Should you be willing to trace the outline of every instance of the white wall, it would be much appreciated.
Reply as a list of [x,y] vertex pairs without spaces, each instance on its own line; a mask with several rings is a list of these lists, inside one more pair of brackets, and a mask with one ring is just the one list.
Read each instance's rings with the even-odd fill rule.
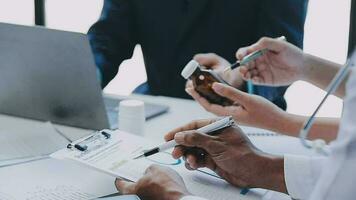
[[[347,49],[350,0],[309,0],[309,8],[305,30],[305,52],[329,59],[338,63],[345,63]],[[99,16],[103,2],[102,0],[47,0],[47,25],[51,28],[67,30],[86,33],[92,23],[96,21]],[[138,45],[135,51],[132,59],[124,62],[121,67],[117,77],[106,87],[105,92],[119,94],[128,94],[138,85],[146,80],[146,75],[141,51]],[[288,111],[294,113],[304,115],[310,114],[319,102],[324,94],[321,90],[305,82],[295,82],[288,90],[285,96],[288,103]],[[21,0],[0,0],[0,21],[5,22],[32,25],[33,23],[33,9],[32,0],[25,1]],[[319,116],[340,116],[342,104],[341,100],[335,97],[331,97],[321,111]]]

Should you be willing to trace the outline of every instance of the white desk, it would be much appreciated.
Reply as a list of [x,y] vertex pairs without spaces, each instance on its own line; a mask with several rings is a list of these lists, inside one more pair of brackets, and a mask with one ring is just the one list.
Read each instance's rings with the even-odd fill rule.
[[[163,141],[164,134],[173,129],[180,126],[185,124],[193,120],[200,119],[210,118],[214,116],[206,111],[194,101],[174,98],[154,96],[132,95],[131,98],[142,100],[153,103],[162,104],[168,105],[171,109],[166,113],[150,120],[146,122],[145,132],[144,136],[149,139],[156,141],[156,142]],[[44,123],[42,122],[20,118],[4,115],[0,115],[0,131],[3,130],[11,131],[11,130],[31,128],[31,126],[35,126],[39,123]],[[87,130],[78,128],[70,127],[59,125],[55,125],[58,129],[71,139],[74,140],[84,136],[91,133],[93,130]],[[284,197],[286,195],[281,195]]]
[[[205,111],[195,102],[191,100],[180,99],[174,98],[155,96],[133,95],[129,97],[131,98],[138,99],[153,103],[160,104],[168,105],[171,109],[166,113],[164,114],[149,120],[146,123],[145,132],[144,136],[152,140],[159,141],[163,141],[163,135],[167,132],[177,127],[196,119],[200,119],[214,117]],[[30,128],[35,125],[42,122],[26,119],[20,118],[4,115],[0,115],[0,130],[5,130],[10,131],[14,129],[23,129]],[[59,125],[55,125],[58,129],[71,139],[74,140],[84,136],[88,134],[93,131],[83,129]],[[111,95],[107,96],[116,97]]]

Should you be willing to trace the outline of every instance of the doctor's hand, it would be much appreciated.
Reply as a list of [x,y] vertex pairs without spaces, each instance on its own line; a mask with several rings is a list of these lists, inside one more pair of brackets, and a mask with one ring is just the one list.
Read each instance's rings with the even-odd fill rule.
[[[238,88],[243,85],[243,80],[241,74],[238,72],[224,73],[225,68],[231,65],[227,60],[216,54],[212,53],[206,53],[204,54],[199,54],[195,55],[193,59],[199,63],[200,65],[204,66],[208,69],[212,69],[213,70],[223,79],[228,83],[233,86],[237,88]],[[186,87],[187,88],[192,88],[193,86],[191,82],[192,81],[188,81]]]
[[237,51],[236,55],[237,59],[241,60],[247,55],[255,51],[264,49],[268,49],[265,54],[254,61],[249,62],[246,66],[241,66],[239,70],[242,75],[243,79],[248,80],[252,80],[253,84],[261,85],[280,86],[289,85],[295,81],[303,79],[304,69],[304,53],[297,47],[287,42],[276,39],[268,38],[262,38],[256,43],[248,47],[242,48]]
[[191,95],[204,109],[218,116],[232,116],[237,123],[241,125],[251,126],[260,128],[267,129],[278,132],[283,132],[284,126],[289,119],[289,115],[285,112],[272,103],[266,99],[262,97],[255,95],[251,95],[226,85],[218,83],[214,83],[212,87],[215,92],[221,96],[225,97],[231,100],[235,104],[231,106],[223,106],[211,103],[203,97],[198,94],[194,89],[186,89],[187,93]]
[[123,194],[135,194],[140,197],[141,200],[149,200],[153,199],[158,200],[178,200],[185,196],[190,195],[185,185],[183,180],[177,172],[169,168],[156,165],[151,165],[146,171],[144,176],[136,183],[129,182],[117,179],[115,183],[118,190]]
[[198,168],[207,167],[212,170],[231,184],[240,187],[256,187],[270,189],[282,192],[286,192],[284,177],[283,158],[280,158],[265,154],[256,148],[245,135],[240,128],[235,126],[221,130],[219,134],[211,136],[194,131],[201,127],[211,123],[216,120],[201,120],[199,121],[194,121],[182,127],[176,129],[168,133],[165,137],[166,141],[174,139],[179,145],[173,150],[172,154],[174,158],[185,157],[187,168],[193,170]]

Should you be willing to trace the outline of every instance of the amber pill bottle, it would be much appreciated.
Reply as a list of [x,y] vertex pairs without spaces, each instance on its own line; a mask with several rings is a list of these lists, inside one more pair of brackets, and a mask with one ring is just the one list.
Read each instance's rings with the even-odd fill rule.
[[212,88],[212,83],[217,82],[229,85],[226,81],[225,81],[215,72],[213,70],[205,69],[205,67],[200,65],[197,61],[193,60],[192,59],[185,67],[182,71],[181,74],[184,78],[188,80],[189,79],[192,81],[194,88],[201,96],[205,98],[211,103],[217,104],[225,106],[231,105],[234,103],[228,99],[217,94],[216,94]]

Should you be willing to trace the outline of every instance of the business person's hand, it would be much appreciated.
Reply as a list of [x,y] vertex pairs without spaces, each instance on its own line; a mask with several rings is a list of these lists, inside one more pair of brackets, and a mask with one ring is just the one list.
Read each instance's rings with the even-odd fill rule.
[[275,86],[279,86],[288,85],[298,80],[303,79],[304,69],[304,53],[297,47],[287,42],[276,39],[268,38],[262,38],[256,43],[248,47],[241,48],[236,52],[236,57],[240,60],[247,55],[255,51],[265,49],[269,50],[262,56],[254,61],[249,62],[246,66],[241,66],[239,70],[245,80],[251,80],[255,84]]
[[207,167],[215,172],[220,176],[233,185],[240,187],[256,187],[276,190],[277,191],[286,192],[284,180],[283,158],[280,158],[265,154],[256,148],[244,134],[241,129],[235,126],[221,130],[219,134],[212,136],[196,132],[195,130],[212,122],[215,120],[202,120],[192,122],[182,127],[180,127],[166,134],[165,139],[168,141],[174,139],[180,145],[174,149],[172,154],[174,158],[178,158],[184,156],[186,161],[186,165],[188,169],[195,169],[203,167]]
[[190,88],[186,89],[187,93],[191,95],[205,110],[219,116],[233,116],[234,120],[239,123],[237,124],[262,128],[280,132],[280,131],[284,130],[282,126],[284,126],[289,119],[289,115],[285,112],[269,101],[262,97],[255,95],[251,95],[229,86],[223,84],[217,83],[213,83],[213,90],[218,94],[231,100],[235,104],[231,106],[223,106],[211,103],[203,97],[198,94],[195,90]]
[[115,183],[118,190],[123,194],[135,194],[140,197],[141,200],[178,200],[185,196],[190,195],[185,185],[183,180],[177,172],[169,168],[156,165],[151,165],[146,171],[144,176],[136,183],[129,182],[117,179]]
[[[205,66],[206,68],[214,70],[218,75],[228,83],[233,86],[237,88],[241,87],[243,83],[242,75],[238,72],[224,73],[225,68],[229,66],[230,66],[230,64],[227,60],[216,54],[212,53],[206,53],[204,54],[199,54],[195,55],[193,59],[195,60],[201,65]],[[188,81],[186,87],[187,88],[191,88],[193,87],[191,81]]]

